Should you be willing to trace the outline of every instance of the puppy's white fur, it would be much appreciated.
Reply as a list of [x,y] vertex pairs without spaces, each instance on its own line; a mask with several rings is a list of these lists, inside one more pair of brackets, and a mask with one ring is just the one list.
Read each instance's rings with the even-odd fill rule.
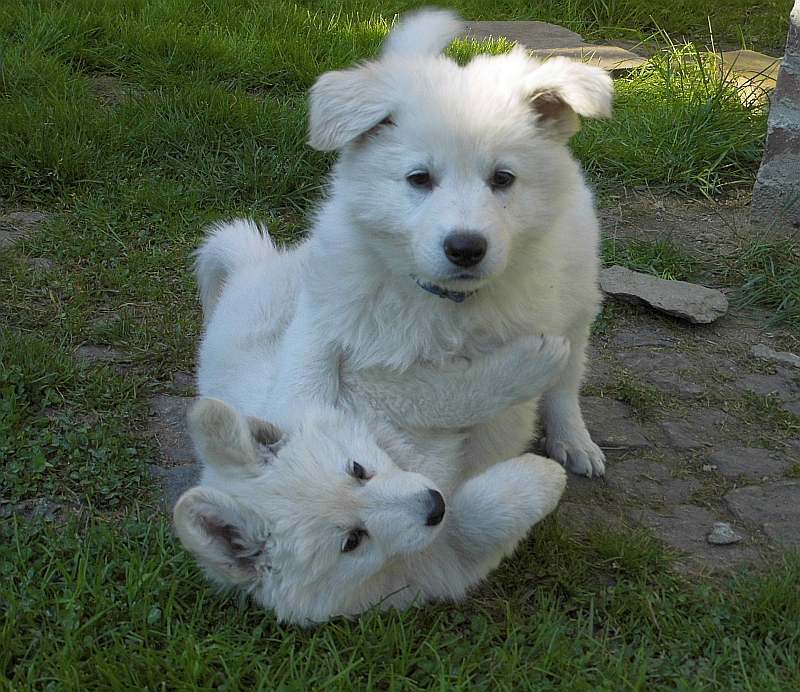
[[[304,423],[285,434],[257,419],[246,418],[218,399],[202,398],[190,412],[190,431],[204,464],[202,483],[182,495],[174,510],[175,527],[183,545],[194,554],[212,582],[250,594],[261,606],[274,610],[280,620],[308,625],[339,615],[354,616],[372,607],[403,607],[433,599],[458,599],[509,554],[534,524],[554,509],[565,487],[565,471],[553,461],[529,454],[500,464],[448,491],[444,522],[434,526],[425,525],[435,484],[420,473],[403,469],[375,441],[376,434],[409,466],[422,466],[420,453],[403,445],[389,427],[374,419],[369,430],[358,418],[335,411],[307,411]],[[352,529],[367,532],[357,548],[343,553],[343,545]],[[363,466],[367,481],[352,477],[354,460]]]
[[[319,149],[339,151],[327,200],[301,253],[305,282],[288,339],[298,346],[282,383],[288,409],[309,398],[333,404],[339,396],[341,368],[376,384],[401,378],[421,362],[436,367],[455,357],[470,359],[530,333],[566,336],[571,347],[568,365],[549,388],[533,382],[525,402],[466,421],[463,462],[471,469],[520,454],[533,432],[540,399],[549,454],[575,472],[590,476],[604,474],[604,456],[587,432],[577,400],[589,330],[601,300],[597,284],[599,232],[591,194],[566,143],[579,126],[579,116],[604,117],[610,114],[613,85],[604,70],[561,58],[538,63],[519,47],[506,55],[477,57],[464,67],[437,53],[458,25],[448,12],[425,12],[410,18],[391,35],[380,58],[347,70],[323,74],[311,90],[310,144]],[[442,246],[448,234],[461,230],[477,233],[488,241],[486,256],[468,276],[448,260]],[[475,292],[460,304],[443,300],[420,289],[415,279],[453,291]],[[498,190],[486,183],[497,169],[512,171],[516,178],[510,189]],[[417,170],[429,171],[433,187],[421,190],[409,184],[406,176]],[[415,422],[396,416],[398,425],[414,429]],[[433,417],[426,427],[449,426]]]
[[[217,581],[247,589],[285,620],[305,622],[359,612],[378,601],[403,607],[417,598],[456,597],[490,570],[538,520],[554,507],[563,489],[564,473],[547,460],[521,454],[534,428],[537,404],[541,398],[549,453],[574,471],[588,475],[603,473],[603,455],[586,432],[577,399],[589,326],[598,309],[598,232],[592,198],[565,143],[578,127],[578,115],[597,118],[610,112],[611,81],[602,70],[562,60],[540,64],[518,49],[505,56],[480,56],[463,68],[437,54],[457,24],[449,13],[426,13],[411,18],[392,34],[380,59],[353,69],[323,75],[312,90],[310,142],[317,148],[340,150],[328,195],[309,239],[291,252],[279,253],[252,223],[238,222],[217,228],[198,254],[198,277],[209,324],[200,352],[199,392],[228,402],[242,415],[267,419],[290,431],[282,443],[259,454],[275,457],[257,467],[229,461],[253,456],[243,441],[241,454],[222,453],[220,425],[198,426],[194,435],[207,467],[202,487],[188,492],[175,509],[180,537]],[[351,564],[340,551],[344,533],[379,501],[357,495],[374,482],[353,485],[346,466],[353,456],[371,460],[398,500],[389,504],[418,525],[386,514],[386,539],[364,542],[370,555]],[[488,240],[487,256],[467,279],[454,269],[441,250],[445,235],[461,228],[477,232]],[[435,487],[447,498],[446,520],[440,529],[419,526],[422,512],[408,508],[423,491]],[[414,279],[473,294],[459,305],[422,291]],[[515,173],[514,186],[500,192],[486,183],[500,166]],[[436,183],[426,191],[410,187],[405,176],[424,166]],[[357,416],[368,417],[371,438]],[[244,431],[241,421],[221,428]]]
[[[413,365],[396,379],[343,370],[339,410],[307,403],[302,412],[286,409],[281,373],[293,364],[297,346],[289,337],[308,273],[306,246],[279,253],[259,227],[245,220],[215,227],[197,255],[197,270],[207,327],[199,351],[198,388],[203,397],[189,414],[190,431],[204,468],[201,484],[183,495],[173,512],[179,537],[216,583],[245,591],[284,620],[308,625],[338,615],[355,615],[374,605],[401,607],[426,600],[459,598],[509,554],[531,526],[554,509],[565,487],[565,472],[554,461],[525,454],[474,474],[458,463],[464,439],[458,425],[525,400],[534,381],[542,388],[555,377],[569,356],[565,339],[524,337],[467,363],[457,359],[441,366]],[[413,434],[391,423],[390,414],[424,424],[431,415],[447,420],[452,429],[419,429]],[[431,489],[442,493],[447,505],[443,524],[427,526]],[[343,554],[342,544],[353,529],[364,529],[368,535],[357,549]],[[353,477],[353,461],[361,465],[370,479],[363,483]]]

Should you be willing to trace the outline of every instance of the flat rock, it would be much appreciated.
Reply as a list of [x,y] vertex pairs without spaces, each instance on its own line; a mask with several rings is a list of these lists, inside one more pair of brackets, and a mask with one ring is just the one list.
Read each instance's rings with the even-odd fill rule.
[[763,448],[731,447],[727,448],[714,450],[709,457],[709,463],[715,466],[717,471],[727,478],[735,478],[742,477],[748,480],[760,480],[766,477],[782,475],[792,464],[781,455]]
[[691,368],[692,363],[687,356],[683,353],[672,350],[644,350],[640,349],[635,351],[625,351],[618,353],[617,357],[626,369],[639,373],[645,374],[653,371],[672,372]]
[[714,571],[726,570],[743,563],[754,562],[760,557],[756,548],[739,543],[727,545],[716,545],[708,543],[707,536],[709,531],[719,519],[707,509],[684,503],[659,512],[648,509],[630,511],[629,515],[635,521],[651,529],[655,535],[671,547],[688,554],[689,562]]
[[606,293],[622,300],[636,304],[643,304],[670,315],[684,319],[694,324],[707,324],[726,314],[728,307],[728,300],[720,291],[695,284],[681,281],[670,281],[633,271],[618,265],[603,269],[600,276],[601,289]]
[[29,258],[27,261],[30,266],[35,270],[44,272],[52,269],[56,265],[53,261],[48,258],[38,257],[33,258]]
[[561,26],[539,21],[477,21],[466,23],[464,35],[480,41],[490,38],[505,38],[510,41],[524,45],[532,49],[552,49],[574,47],[580,47],[585,45],[581,36]]
[[751,50],[736,50],[721,52],[722,66],[723,71],[731,71],[758,81],[768,80],[774,86],[782,59]]
[[771,362],[798,368],[800,368],[800,356],[789,352],[779,352],[775,351],[764,344],[757,344],[752,347],[751,353],[754,357]]
[[30,234],[43,223],[49,216],[41,212],[33,211],[17,211],[0,216],[0,250],[9,247]]
[[560,525],[571,530],[584,533],[593,529],[602,528],[620,530],[625,527],[622,518],[603,507],[578,501],[563,501],[559,503],[556,515]]
[[689,450],[710,446],[718,434],[726,435],[726,429],[734,423],[734,419],[722,411],[715,409],[700,408],[689,411],[686,419],[678,421],[667,420],[661,422],[661,428],[666,437],[668,445],[677,449]]
[[783,401],[791,400],[800,396],[800,392],[797,385],[789,378],[778,374],[773,375],[751,374],[739,379],[735,384],[738,389],[763,397],[774,395]]
[[195,457],[192,443],[187,431],[186,418],[188,407],[193,399],[189,397],[166,395],[157,395],[151,399],[150,404],[152,412],[149,428],[158,445],[162,461],[166,465],[180,465],[194,462]]
[[19,502],[13,502],[0,498],[0,519],[6,519],[16,515],[26,520],[43,520],[47,522],[61,524],[66,522],[70,517],[79,513],[81,507],[73,503],[66,503],[62,500],[58,501],[44,497],[26,499]]
[[467,23],[464,36],[480,40],[504,38],[527,47],[533,56],[544,60],[558,55],[597,65],[611,71],[628,71],[645,63],[647,60],[622,47],[613,45],[594,45],[585,43],[581,36],[561,26],[539,21],[478,21]]
[[674,372],[667,372],[655,371],[645,375],[645,380],[661,391],[681,398],[690,399],[699,398],[705,394],[705,387],[701,385],[689,380]]
[[694,479],[687,479],[675,478],[666,465],[653,461],[633,458],[613,464],[606,477],[607,486],[631,499],[643,499],[663,503],[678,504],[687,502],[690,496],[699,486],[699,482]]
[[158,482],[162,491],[162,504],[166,511],[171,512],[178,499],[185,491],[199,483],[201,472],[198,464],[188,464],[165,468],[153,465],[149,468],[151,476]]
[[186,372],[175,372],[168,385],[171,392],[182,395],[190,396],[196,393],[196,382],[195,377],[192,373]]
[[602,390],[612,385],[616,378],[609,365],[606,361],[597,356],[590,355],[589,359],[589,363],[585,378],[585,384]]
[[630,407],[616,400],[599,397],[581,397],[582,410],[589,430],[595,443],[605,450],[617,450],[638,449],[652,446],[641,428],[635,421]]
[[645,64],[648,60],[618,46],[585,44],[581,46],[530,50],[532,55],[543,60],[557,56],[574,59],[600,67],[613,73],[625,73]]
[[793,401],[791,402],[787,402],[781,405],[781,409],[797,417],[800,417],[800,401]]
[[757,526],[772,539],[786,546],[794,548],[800,547],[800,480],[778,481],[757,486],[748,486],[732,490],[724,498],[732,513],[740,520]]
[[727,522],[716,522],[707,536],[707,540],[710,544],[717,545],[730,545],[741,541],[745,538],[733,529]]
[[674,448],[684,450],[698,449],[708,445],[709,443],[697,436],[692,426],[686,423],[678,421],[662,421],[661,427],[667,439],[667,444]]

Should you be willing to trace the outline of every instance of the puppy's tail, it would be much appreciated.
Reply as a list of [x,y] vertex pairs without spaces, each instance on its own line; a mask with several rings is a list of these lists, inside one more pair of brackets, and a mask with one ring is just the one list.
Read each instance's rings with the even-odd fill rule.
[[226,279],[239,268],[245,265],[265,262],[275,257],[278,251],[274,246],[266,230],[254,221],[246,219],[239,219],[228,222],[213,224],[207,231],[205,240],[194,254],[195,263],[194,267],[205,318],[210,316],[221,294]]
[[382,52],[383,56],[400,55],[407,57],[420,56],[433,56],[441,53],[451,40],[463,30],[463,24],[459,17],[453,11],[437,9],[424,9],[403,16],[401,20],[392,30],[382,46]]

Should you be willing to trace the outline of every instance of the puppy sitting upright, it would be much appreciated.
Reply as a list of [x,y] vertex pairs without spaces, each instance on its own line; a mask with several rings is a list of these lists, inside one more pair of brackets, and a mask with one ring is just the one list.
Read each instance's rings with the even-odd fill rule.
[[[391,33],[378,60],[321,76],[311,91],[310,144],[317,149],[339,151],[328,194],[303,251],[304,283],[287,339],[296,346],[281,372],[284,410],[301,410],[309,400],[331,405],[358,393],[391,415],[398,426],[416,434],[435,428],[457,428],[463,433],[462,464],[471,472],[522,453],[534,431],[537,407],[541,402],[548,454],[574,472],[589,476],[604,474],[604,455],[588,434],[577,400],[590,326],[598,310],[598,228],[592,196],[567,145],[583,117],[609,116],[613,89],[611,78],[601,69],[558,57],[539,63],[519,47],[502,56],[477,56],[463,68],[439,53],[462,26],[450,12],[424,11],[410,17]],[[453,358],[467,363],[521,336],[538,333],[566,336],[570,345],[569,362],[554,382],[497,412],[476,406],[473,418],[455,419],[436,409],[423,415],[383,392],[402,392],[403,379],[417,365],[452,368]]]

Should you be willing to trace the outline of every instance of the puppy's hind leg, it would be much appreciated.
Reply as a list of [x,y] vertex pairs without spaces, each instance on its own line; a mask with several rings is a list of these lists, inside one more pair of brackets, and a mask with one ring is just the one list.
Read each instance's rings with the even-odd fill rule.
[[478,584],[505,556],[510,554],[535,524],[555,509],[567,483],[564,469],[554,461],[531,454],[525,454],[493,466],[464,483],[448,500],[444,528],[432,548],[413,560],[412,572],[427,597],[434,599],[460,599],[472,587]]
[[470,574],[472,585],[476,583],[499,564],[501,559],[512,552],[533,526],[555,509],[563,493],[566,483],[566,475],[562,467],[551,460],[531,454],[525,454],[496,465],[469,480],[457,490],[448,504],[449,515],[445,528],[447,541],[459,557],[465,576]]

